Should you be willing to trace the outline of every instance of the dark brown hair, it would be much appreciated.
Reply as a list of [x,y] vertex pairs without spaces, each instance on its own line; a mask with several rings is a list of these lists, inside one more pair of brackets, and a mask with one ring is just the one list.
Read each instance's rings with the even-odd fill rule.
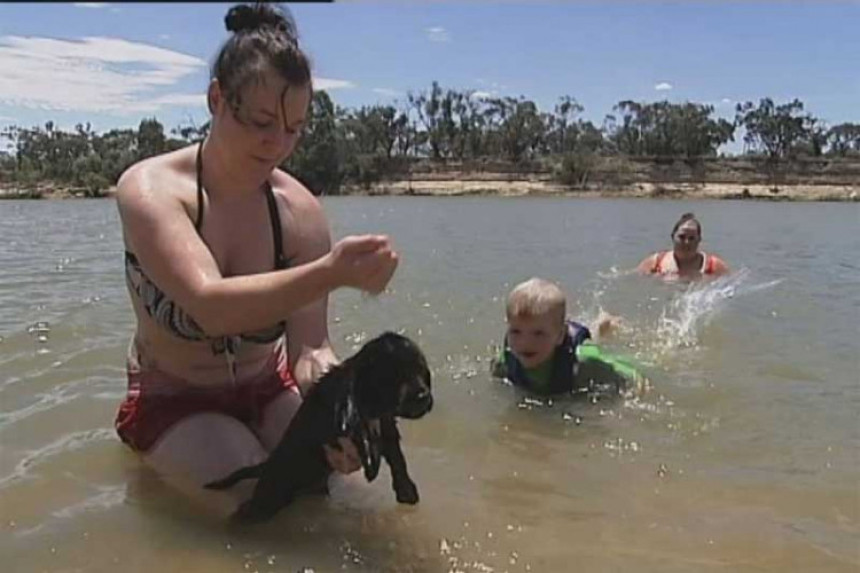
[[240,4],[230,8],[225,17],[226,29],[234,34],[221,47],[211,68],[211,78],[217,79],[228,102],[235,107],[241,106],[241,96],[243,88],[253,81],[260,81],[269,68],[282,75],[289,86],[305,86],[311,83],[310,61],[299,47],[295,23],[288,11],[270,3],[258,2],[252,4]]
[[670,237],[674,240],[674,236],[678,229],[681,225],[688,221],[692,221],[696,224],[698,232],[699,238],[700,240],[702,236],[702,230],[700,222],[696,218],[692,212],[688,212],[683,214],[680,219],[676,222],[672,230]]

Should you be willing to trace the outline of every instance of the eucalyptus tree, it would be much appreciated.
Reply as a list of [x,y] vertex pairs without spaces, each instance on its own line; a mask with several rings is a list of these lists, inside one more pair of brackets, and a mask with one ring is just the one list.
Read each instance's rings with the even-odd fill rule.
[[750,149],[762,151],[771,162],[787,159],[793,156],[800,142],[809,139],[815,118],[808,114],[804,114],[804,105],[798,98],[783,104],[775,104],[771,98],[762,98],[758,105],[748,102],[737,104],[735,124],[745,129],[744,142]]
[[837,156],[860,155],[860,124],[850,123],[846,122],[831,127],[827,133],[828,149],[828,153]]
[[662,101],[648,103],[625,100],[618,103],[613,109],[621,118],[620,124],[615,115],[607,116],[609,135],[619,153],[634,156],[667,157],[682,157],[689,159],[715,155],[719,146],[733,139],[735,126],[724,119],[711,117],[714,112],[713,106],[689,102],[678,104]]
[[345,173],[342,134],[338,124],[335,107],[329,95],[322,89],[314,92],[306,124],[303,131],[301,144],[297,146],[291,157],[285,162],[285,166],[304,182],[312,192],[319,194],[339,194]]

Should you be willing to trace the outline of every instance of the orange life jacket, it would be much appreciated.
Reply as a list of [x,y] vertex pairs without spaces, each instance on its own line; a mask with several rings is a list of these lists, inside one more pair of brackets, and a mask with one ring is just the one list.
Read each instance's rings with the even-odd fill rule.
[[[667,257],[672,255],[674,251],[664,251],[657,254],[654,259],[654,263],[651,269],[651,273],[667,274],[669,270],[664,268],[664,263]],[[715,272],[716,264],[716,257],[712,255],[702,252],[703,258],[703,263],[700,272],[703,274],[712,274]],[[675,266],[677,272],[677,263]]]

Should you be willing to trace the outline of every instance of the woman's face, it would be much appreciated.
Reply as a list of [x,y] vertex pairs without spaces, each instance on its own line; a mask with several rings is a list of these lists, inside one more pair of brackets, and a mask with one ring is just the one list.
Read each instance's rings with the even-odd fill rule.
[[680,225],[673,236],[674,251],[678,255],[685,256],[690,256],[695,255],[698,251],[698,247],[701,239],[698,225],[695,221],[689,220]]
[[310,86],[288,86],[285,80],[272,70],[265,74],[261,80],[250,84],[241,89],[240,103],[234,105],[220,90],[220,86],[214,81],[210,96],[212,100],[215,119],[213,123],[217,122],[218,132],[233,151],[236,161],[241,168],[254,172],[259,171],[267,173],[282,163],[294,150],[306,121],[311,95]]

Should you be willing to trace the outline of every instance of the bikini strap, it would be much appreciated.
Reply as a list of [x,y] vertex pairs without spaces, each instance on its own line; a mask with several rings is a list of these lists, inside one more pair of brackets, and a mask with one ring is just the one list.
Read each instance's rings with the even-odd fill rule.
[[713,256],[703,252],[703,256],[704,258],[703,263],[703,267],[702,274],[714,274],[715,261]]
[[288,267],[288,262],[283,252],[283,243],[281,222],[277,205],[273,189],[270,183],[266,181],[265,186],[265,190],[268,206],[274,243],[274,269],[284,269]]
[[204,209],[204,193],[202,181],[202,171],[203,167],[202,162],[202,152],[203,142],[202,139],[198,147],[196,158],[196,173],[197,195],[197,215],[195,223],[195,228],[199,235],[202,227]]

